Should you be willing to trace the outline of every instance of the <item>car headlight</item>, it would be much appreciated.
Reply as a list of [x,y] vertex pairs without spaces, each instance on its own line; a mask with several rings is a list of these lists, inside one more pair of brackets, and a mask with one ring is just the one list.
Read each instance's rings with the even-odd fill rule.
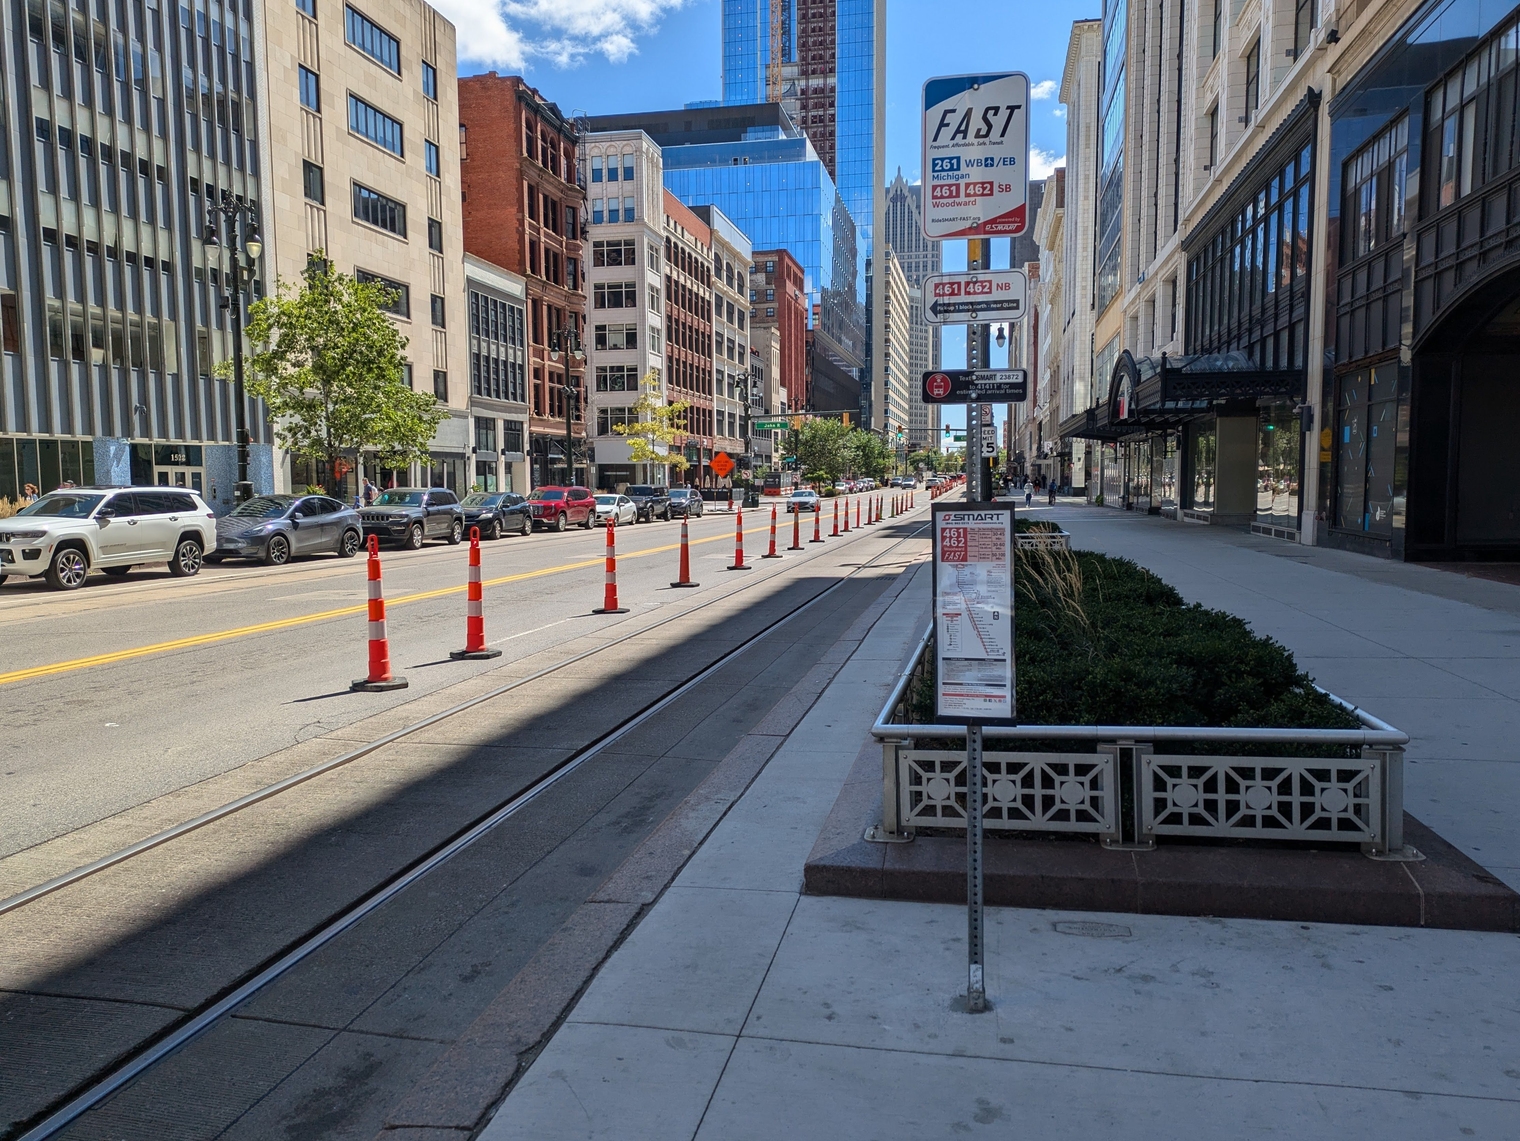
[[18,531],[9,533],[14,541],[33,541],[43,539],[47,537],[47,531]]

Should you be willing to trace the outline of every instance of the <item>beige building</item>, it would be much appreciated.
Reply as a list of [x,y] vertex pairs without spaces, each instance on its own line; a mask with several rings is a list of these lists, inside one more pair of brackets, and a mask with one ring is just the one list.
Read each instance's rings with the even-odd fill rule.
[[752,243],[740,228],[713,204],[693,205],[693,212],[712,229],[713,288],[713,351],[715,447],[728,453],[738,465],[735,475],[742,471],[750,451],[746,433],[749,419],[757,416],[763,406],[763,391],[751,391],[749,366],[750,354],[748,280],[753,261]]
[[[312,254],[320,250],[342,272],[384,281],[398,294],[392,313],[406,337],[412,387],[432,393],[451,410],[433,441],[431,470],[394,474],[397,481],[426,479],[464,493],[472,482],[461,213],[455,27],[420,0],[298,0],[274,13],[266,10],[257,50],[262,54],[261,144],[268,172],[263,230],[269,277],[295,285]],[[296,471],[276,457],[276,472],[298,485],[317,481],[318,472]]]
[[869,426],[881,430],[889,447],[906,455],[911,415],[911,397],[922,378],[913,376],[912,302],[907,280],[900,260],[892,248],[883,246],[881,256],[881,271],[874,285],[879,292],[880,329],[878,350],[872,354],[872,407],[880,410],[880,422]]

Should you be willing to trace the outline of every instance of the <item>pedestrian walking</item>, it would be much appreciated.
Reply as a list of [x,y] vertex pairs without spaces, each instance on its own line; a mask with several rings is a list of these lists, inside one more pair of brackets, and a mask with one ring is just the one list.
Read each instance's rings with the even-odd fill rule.
[[1026,476],[1023,488],[1025,506],[1028,507],[1032,504],[1033,490],[1032,484]]
[[23,487],[21,499],[24,504],[30,504],[35,502],[38,497],[38,490],[35,484],[27,483]]
[[1050,506],[1056,506],[1057,486],[1053,478],[1048,486],[1048,502]]
[[378,493],[377,489],[370,480],[366,477],[363,482],[362,499],[363,497],[363,505],[367,507],[373,506]]

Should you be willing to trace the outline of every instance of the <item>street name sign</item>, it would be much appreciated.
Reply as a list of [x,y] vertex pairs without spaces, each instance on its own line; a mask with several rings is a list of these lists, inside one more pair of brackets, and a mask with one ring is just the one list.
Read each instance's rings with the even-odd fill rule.
[[1011,722],[1015,716],[1012,570],[1013,512],[1010,504],[985,504],[968,507],[956,504],[934,512],[934,600],[936,669],[935,682],[936,719],[948,723],[963,723],[969,720]]
[[783,431],[787,430],[789,426],[787,421],[783,420],[758,420],[752,422],[751,427],[753,431]]
[[1027,304],[1027,276],[1022,269],[932,275],[926,279],[923,288],[927,324],[936,325],[980,323],[990,321],[1014,321],[1023,318]]
[[922,169],[928,188],[924,196],[923,233],[930,239],[1014,236],[1024,233],[1027,224],[1029,78],[1021,72],[934,77],[923,84]]
[[922,398],[926,404],[965,404],[985,402],[1008,403],[1023,403],[1027,398],[1028,378],[1026,369],[1002,370],[937,370],[924,373],[922,379]]

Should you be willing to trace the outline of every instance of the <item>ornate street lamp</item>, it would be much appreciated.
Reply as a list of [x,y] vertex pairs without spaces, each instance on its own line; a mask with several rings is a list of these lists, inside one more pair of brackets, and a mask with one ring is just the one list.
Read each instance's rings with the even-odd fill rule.
[[253,497],[253,488],[249,476],[249,433],[246,420],[243,351],[243,310],[245,295],[254,278],[256,264],[263,250],[253,205],[223,189],[219,201],[208,202],[207,224],[202,238],[209,250],[221,249],[221,231],[225,224],[232,266],[231,273],[222,275],[227,292],[220,300],[221,309],[230,310],[233,345],[235,424],[237,455],[237,480],[234,492],[234,501],[241,503]]
[[[562,355],[567,354],[574,362],[583,362],[586,356],[574,325],[557,330],[551,335],[549,356],[551,361],[558,363]],[[566,383],[559,386],[565,398],[565,449],[567,469],[566,486],[574,484],[573,438],[572,419],[573,409],[580,396],[580,389],[572,384]]]

